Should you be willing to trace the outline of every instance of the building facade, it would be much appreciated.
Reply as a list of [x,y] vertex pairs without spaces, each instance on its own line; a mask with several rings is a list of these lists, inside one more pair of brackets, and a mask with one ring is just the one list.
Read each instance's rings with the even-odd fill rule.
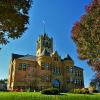
[[31,89],[39,91],[44,89],[53,87],[58,88],[63,91],[68,91],[75,88],[82,88],[84,87],[83,70],[83,69],[74,65],[74,62],[72,58],[68,55],[63,60],[61,57],[57,52],[58,51],[53,51],[53,38],[48,38],[50,37],[46,34],[40,35],[37,41],[36,54],[36,56],[30,55],[26,55],[12,54],[11,61],[9,67],[8,84],[7,88],[12,91],[17,89],[21,90],[20,89],[26,90],[31,88]]

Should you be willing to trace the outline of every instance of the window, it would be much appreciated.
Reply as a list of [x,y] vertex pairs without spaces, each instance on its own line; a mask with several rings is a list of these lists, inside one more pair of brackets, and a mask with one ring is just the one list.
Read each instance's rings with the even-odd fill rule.
[[22,70],[22,63],[19,63],[19,65],[18,70]]
[[77,76],[81,76],[81,72],[80,71],[76,71],[75,74]]
[[73,78],[70,78],[70,82],[72,83],[73,82]]
[[81,72],[79,70],[78,75],[79,76],[81,76]]
[[77,80],[77,84],[79,85],[80,84],[80,80]]
[[53,58],[54,61],[58,61],[58,58],[56,57]]
[[74,82],[76,85],[77,81],[77,80],[75,80]]
[[74,83],[77,85],[81,85],[81,83],[82,81],[78,79],[75,79]]
[[31,65],[29,64],[27,64],[27,69],[30,70]]
[[77,76],[77,71],[75,71],[75,76]]
[[49,63],[46,63],[45,67],[48,69],[49,67]]
[[71,74],[72,73],[74,72],[74,68],[72,66],[70,69]]
[[44,70],[44,64],[45,63],[41,62],[41,70]]
[[42,61],[41,65],[41,69],[44,70],[45,69],[49,69],[50,65],[49,63],[43,63]]
[[82,80],[80,80],[80,85],[82,85]]
[[54,73],[56,73],[56,67],[54,67]]
[[24,62],[23,67],[23,71],[26,71],[26,64]]
[[49,76],[47,75],[42,75],[41,78],[42,82],[48,82],[49,80]]
[[49,79],[48,75],[45,77],[46,81],[46,82],[50,80]]
[[44,67],[44,62],[41,62],[41,66]]
[[48,46],[48,42],[47,41],[45,45],[46,45],[47,48]]
[[41,81],[44,82],[45,78],[44,80],[44,75],[41,76]]
[[55,73],[55,69],[56,71],[55,67],[52,67],[52,73]]
[[58,68],[58,74],[60,74],[60,68]]
[[32,73],[28,73],[27,77],[28,75],[28,77],[32,77]]
[[27,68],[31,68],[29,67],[32,65],[24,63],[19,63],[18,71],[19,70],[27,71],[26,70]]
[[68,74],[69,70],[69,69],[70,68],[66,67],[66,71]]
[[53,67],[52,72],[54,74],[55,74],[59,75],[60,73],[60,68],[58,67]]
[[27,67],[30,67],[32,65],[28,64],[27,63]]
[[60,81],[58,80],[53,80],[52,82],[52,86],[55,88],[60,88]]
[[48,41],[44,40],[43,42],[43,46],[48,47]]

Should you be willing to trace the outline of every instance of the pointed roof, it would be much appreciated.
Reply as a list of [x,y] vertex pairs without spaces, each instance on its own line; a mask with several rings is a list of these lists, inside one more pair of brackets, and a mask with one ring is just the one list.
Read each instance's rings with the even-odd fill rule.
[[58,57],[58,53],[59,52],[55,51],[51,54],[53,55],[57,55]]
[[64,60],[73,60],[69,54],[68,53],[67,57],[64,58]]
[[48,35],[49,34],[44,33],[43,36],[44,39],[49,38]]
[[43,36],[46,37],[47,35],[45,32]]
[[45,48],[44,49],[42,52],[41,56],[50,56],[50,52]]

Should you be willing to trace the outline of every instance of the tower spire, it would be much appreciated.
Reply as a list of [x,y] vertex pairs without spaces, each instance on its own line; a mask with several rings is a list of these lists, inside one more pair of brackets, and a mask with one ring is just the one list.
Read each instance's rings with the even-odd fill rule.
[[43,25],[43,31],[45,34],[45,20],[42,21]]

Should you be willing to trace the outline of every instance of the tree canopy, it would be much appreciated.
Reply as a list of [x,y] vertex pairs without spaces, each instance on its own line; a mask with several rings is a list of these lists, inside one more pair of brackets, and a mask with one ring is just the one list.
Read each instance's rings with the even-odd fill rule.
[[77,51],[80,59],[82,60],[86,60],[87,62],[92,68],[96,73],[99,78],[100,76],[100,0],[92,0],[92,2],[87,6],[86,7],[86,12],[85,14],[81,16],[80,20],[75,23],[72,28],[72,38],[75,43],[77,47]]
[[7,44],[9,41],[9,39],[16,39],[22,36],[23,32],[25,32],[26,28],[27,30],[27,25],[29,22],[29,18],[28,13],[30,8],[32,4],[32,0],[0,0],[0,44]]
[[96,85],[100,86],[100,78],[96,77],[95,78],[91,80],[90,85],[91,86],[95,86],[96,88]]

